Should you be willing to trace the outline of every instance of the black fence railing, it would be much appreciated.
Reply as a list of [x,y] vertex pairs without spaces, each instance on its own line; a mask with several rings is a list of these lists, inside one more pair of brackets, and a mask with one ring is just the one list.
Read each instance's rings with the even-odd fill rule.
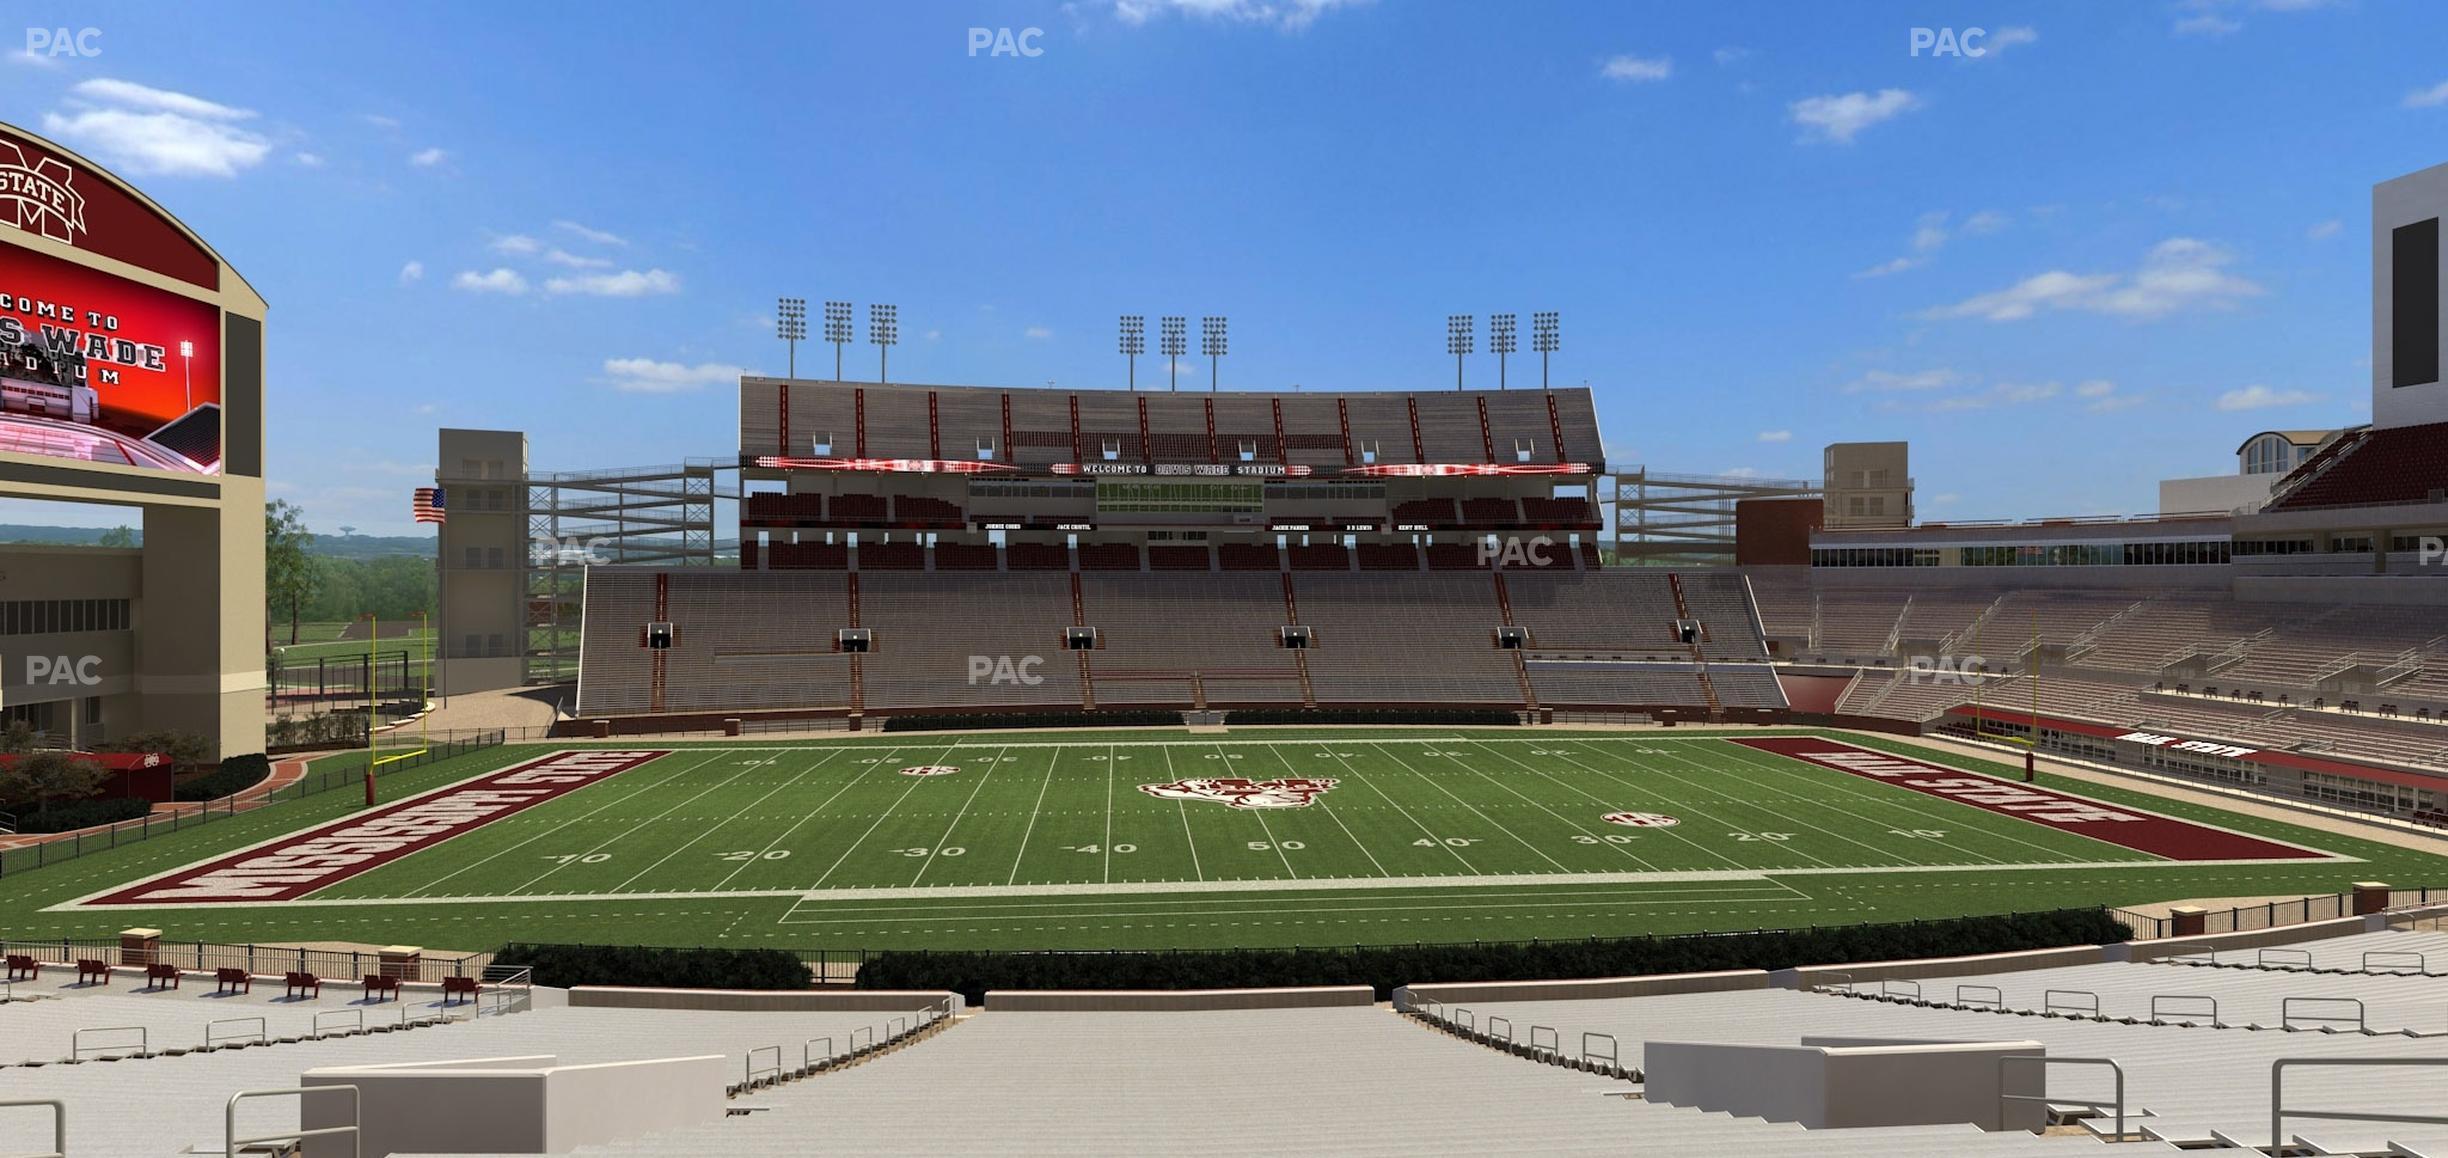
[[[2203,935],[2247,932],[2354,916],[2352,892],[2309,896],[2209,911],[2204,916]],[[2164,939],[2173,935],[2173,918],[2139,913],[2123,909],[2111,909],[2111,916],[2134,929],[2136,940]],[[2392,909],[2448,904],[2448,889],[2410,888],[2391,890],[2387,905]]]
[[[63,938],[59,939],[0,941],[0,947],[10,956],[24,956],[49,965],[72,966],[80,960],[100,960],[115,964],[167,964],[186,971],[207,972],[223,968],[240,968],[252,976],[301,971],[324,979],[353,981],[386,971],[380,952],[305,948],[305,947],[162,940],[147,954],[140,951],[125,957],[118,938]],[[438,981],[444,977],[481,975],[492,954],[471,954],[453,957],[421,956],[415,976],[401,975],[405,981]]]
[[[102,827],[75,832],[31,846],[0,851],[0,879],[101,851],[245,814],[273,804],[300,799],[337,788],[362,784],[365,770],[361,763],[340,767],[312,769],[301,779],[252,798],[243,793],[200,803],[194,808],[158,813]],[[499,729],[434,743],[420,751],[383,764],[385,776],[504,743],[504,734]]]

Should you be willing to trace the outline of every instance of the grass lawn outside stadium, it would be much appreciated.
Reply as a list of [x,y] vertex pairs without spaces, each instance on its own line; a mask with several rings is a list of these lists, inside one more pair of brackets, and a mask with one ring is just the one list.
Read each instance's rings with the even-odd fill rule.
[[[355,789],[340,789],[0,880],[0,938],[106,936],[131,926],[158,927],[171,939],[248,943],[351,941],[485,950],[509,940],[844,949],[1265,947],[1543,939],[1841,924],[2183,898],[2325,893],[2368,878],[2407,887],[2448,884],[2448,859],[2414,849],[2043,773],[2037,786],[2076,803],[2014,804],[2021,770],[1888,737],[1793,730],[1596,730],[1416,729],[1080,731],[862,737],[804,743],[516,744],[381,778],[385,808],[484,789],[495,773],[592,747],[663,754],[285,899],[121,903],[250,849],[253,858],[364,811]],[[1917,775],[1859,774],[1737,741],[1762,738],[1879,760],[1893,754],[1941,767]],[[2053,825],[2087,801],[2112,818]]]

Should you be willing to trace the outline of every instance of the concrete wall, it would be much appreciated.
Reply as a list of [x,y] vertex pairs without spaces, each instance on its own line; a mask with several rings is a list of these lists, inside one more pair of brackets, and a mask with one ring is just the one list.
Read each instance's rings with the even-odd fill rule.
[[[2392,234],[2396,228],[2430,218],[2448,217],[2448,164],[2442,164],[2375,185],[2372,194],[2372,413],[2375,426],[2387,427],[2448,421],[2448,383],[2436,381],[2420,385],[2394,386],[2393,312],[2394,304],[2394,272]],[[2448,325],[2440,326],[2441,343],[2448,344]],[[2448,280],[2448,262],[2441,262],[2441,277]],[[2448,307],[2448,293],[2440,293],[2437,300]],[[2448,368],[2448,357],[2442,357],[2441,364]]]
[[2158,485],[2158,511],[2163,514],[2182,514],[2212,511],[2227,512],[2242,507],[2255,507],[2268,500],[2275,481],[2282,476],[2275,474],[2230,474],[2215,476],[2161,480]]
[[1374,990],[1368,986],[1337,987],[1158,991],[1051,991],[997,990],[986,993],[985,1007],[998,1012],[1109,1011],[1188,1011],[1365,1006],[1374,1005]]
[[1796,1047],[1649,1041],[1644,1048],[1645,1090],[1650,1102],[1798,1124],[1809,1129],[1966,1123],[1988,1130],[2036,1128],[2043,1114],[2039,1103],[2001,1103],[2001,1092],[2040,1093],[2041,1066],[2016,1066],[2001,1079],[2000,1057],[2045,1055],[2045,1048],[2036,1041],[1957,1042],[1806,1038]]
[[437,667],[438,692],[452,694],[518,686],[524,681],[522,654],[526,641],[526,573],[530,544],[526,506],[527,444],[522,432],[443,428],[438,432],[436,482],[444,488],[448,517],[436,536],[441,588],[437,621],[442,661]]
[[2087,945],[2007,953],[1911,960],[1815,966],[1779,970],[1770,975],[1770,985],[1781,988],[1799,988],[1894,979],[1901,980],[1969,974],[1999,973],[2092,964],[2107,960],[2102,946]]
[[[306,1071],[301,1084],[308,1087],[356,1086],[360,1149],[346,1135],[308,1139],[304,1158],[379,1157],[394,1153],[555,1153],[723,1119],[729,1059],[720,1054],[559,1067],[551,1055],[537,1055],[353,1067],[326,1067]],[[300,1124],[307,1130],[347,1124],[351,1104],[345,1094],[307,1095],[300,1104]]]
[[1579,1000],[1769,989],[1771,975],[1759,969],[1577,980],[1467,983],[1424,983],[1401,987],[1394,992],[1395,1009],[1407,1011],[1426,999],[1452,1005],[1549,1000]]

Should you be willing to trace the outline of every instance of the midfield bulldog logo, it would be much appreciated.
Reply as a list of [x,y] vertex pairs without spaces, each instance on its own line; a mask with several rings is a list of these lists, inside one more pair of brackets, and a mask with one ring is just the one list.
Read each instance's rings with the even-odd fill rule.
[[915,777],[930,777],[954,774],[961,770],[957,766],[941,765],[923,765],[901,768],[898,774]]
[[1620,811],[1606,814],[1601,818],[1607,823],[1624,826],[1637,827],[1670,827],[1679,824],[1679,819],[1671,815],[1634,811]]
[[44,158],[37,164],[29,165],[21,149],[15,143],[0,141],[0,224],[7,224],[73,245],[77,234],[86,231],[85,206],[81,195],[72,186],[74,170],[58,158]]
[[1162,799],[1207,801],[1245,809],[1297,808],[1308,806],[1319,796],[1335,787],[1336,779],[1295,777],[1264,780],[1241,778],[1212,778],[1186,779],[1164,784],[1145,784],[1137,786],[1141,792]]

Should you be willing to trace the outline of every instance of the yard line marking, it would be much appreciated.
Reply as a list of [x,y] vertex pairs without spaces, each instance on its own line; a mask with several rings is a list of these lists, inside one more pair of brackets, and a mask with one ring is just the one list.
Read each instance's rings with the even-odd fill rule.
[[[950,838],[957,825],[995,770],[990,764],[986,772],[977,779],[975,786],[953,818],[943,834],[929,849],[928,853],[911,882],[914,887],[940,855],[944,845]],[[998,752],[997,763],[1002,753]]]
[[[1657,867],[1631,852],[1627,846],[1603,840],[1605,834],[1572,820],[1545,804],[1494,778],[1478,768],[1463,763],[1458,759],[1447,755],[1438,757],[1461,766],[1464,770],[1475,774],[1556,818],[1583,835],[1598,839],[1601,846],[1615,849],[1648,871]],[[1399,757],[1387,752],[1388,757],[1402,763]]]
[[1034,822],[1043,811],[1043,803],[1061,754],[1057,752],[1049,762],[1045,781],[1041,785],[1040,794],[1032,810],[1006,886],[1015,885],[1018,872],[1025,857],[1026,848],[1033,833]]
[[[926,782],[927,777],[911,777],[911,783],[875,820],[858,838],[849,845],[810,889],[817,890],[858,848],[918,787]],[[944,753],[931,763],[940,763],[949,758],[952,749],[947,748]]]
[[[1659,750],[1664,759],[1690,765],[1697,774],[1732,778],[1752,790],[1736,803],[1766,812],[1782,821],[1808,828],[1871,851],[1875,855],[1889,861],[1899,860],[1912,864],[1941,863],[1922,859],[1918,852],[1899,852],[1822,827],[1756,797],[1776,796],[1841,813],[1861,823],[1877,827],[1880,823],[1840,807],[1816,801],[1782,784],[1767,783],[1739,774],[1731,774],[1692,757],[1676,755],[1673,748]],[[1999,858],[1968,850],[1959,850],[1984,863],[1995,863]],[[1832,863],[1799,849],[1793,850],[1823,864]],[[1583,747],[1602,752],[1606,750],[1585,741],[1575,741]],[[1659,774],[1680,779],[1674,773],[1661,768]]]
[[[670,860],[674,856],[707,837],[732,820],[753,814],[756,807],[791,784],[789,780],[782,780],[743,809],[702,829],[687,841],[675,847],[652,863],[615,887],[614,891],[622,890]],[[780,757],[776,755],[761,761],[751,761],[752,767],[773,767],[779,763]]]
[[[1319,794],[1315,799],[1317,806],[1326,813],[1361,851],[1380,875],[1388,875],[1384,867],[1341,818],[1333,812],[1325,794]],[[1278,745],[1271,749],[1288,773],[1297,778],[1301,775],[1282,754],[1282,746]]]
[[[668,806],[654,816],[625,827],[600,843],[585,850],[580,856],[595,853],[642,829],[670,815],[681,807],[733,783],[753,769],[764,765],[763,761],[751,760],[739,771],[716,784],[710,785]],[[572,864],[580,863],[575,857],[559,862],[517,887],[519,891],[524,891]]]
[[[1492,754],[1582,795],[1602,807],[1612,809],[1619,805],[1560,778],[1547,771],[1509,756],[1499,750],[1493,750]],[[1729,865],[1741,867],[1741,862],[1676,830],[1674,826],[1655,830],[1678,839],[1698,850]],[[1689,809],[1696,815],[1707,815],[1694,806]],[[1677,802],[1673,807],[1684,808],[1684,804]],[[1642,791],[1644,797],[1656,794]],[[1568,763],[1577,763],[1565,757]],[[1585,770],[1596,771],[1582,766]]]
[[[1666,769],[1655,769],[1659,775],[1697,791],[1701,795],[1678,806],[1688,808],[1694,815],[1710,818],[1711,822],[1732,824],[1716,814],[1705,811],[1699,800],[1714,794],[1731,802],[1768,812],[1788,822],[1812,829],[1846,842],[1860,844],[1841,835],[1786,815],[1773,809],[1736,800],[1720,792],[1714,793],[1705,785],[1697,784]],[[1560,759],[1611,780],[1626,787],[1639,791],[1638,787],[1620,776],[1601,768],[1594,768],[1575,759],[1558,747],[1557,752]],[[1782,846],[1796,855],[1822,866],[1832,866],[1833,863],[1802,848],[1786,845]],[[1756,830],[1744,825],[1732,825],[1734,831],[1756,835]],[[1884,860],[1897,859],[1891,856],[1884,856],[1883,851],[1868,845],[1862,845],[1882,854]],[[1730,859],[1721,855],[1721,859]],[[1571,744],[1575,741],[1564,741]],[[1917,864],[1924,862],[1912,861]]]
[[1114,767],[1116,763],[1114,746],[1108,743],[1106,757],[1105,830],[1103,848],[1103,878],[1106,883],[1111,883]]
[[1561,872],[1569,874],[1570,870],[1507,826],[1496,821],[1478,808],[1443,786],[1435,777],[1420,772],[1388,751],[1387,756],[1394,758],[1396,763],[1477,816],[1491,827],[1507,835]]
[[426,892],[446,881],[543,838],[557,833],[574,821],[584,819],[679,778],[720,758],[723,753],[715,752],[697,764],[675,770],[650,785],[642,783],[632,791],[611,798],[576,816],[566,817],[547,829],[409,890],[408,896],[413,897]]
[[1458,848],[1444,844],[1443,839],[1376,783],[1361,774],[1338,752],[1331,751],[1332,744],[1327,744],[1330,753],[1349,776],[1368,787],[1419,829],[1423,836],[1434,841],[1457,860],[1465,868],[1475,874],[1484,872],[1464,858]]
[[[727,886],[732,879],[751,865],[762,861],[763,854],[777,849],[785,839],[801,825],[820,815],[837,799],[871,772],[882,765],[880,761],[868,765],[814,808],[806,811],[759,851],[759,857],[743,863],[727,874],[717,885],[717,889]],[[812,773],[820,768],[834,756],[851,749],[845,747],[834,749],[823,759],[805,770]]]
[[[1248,810],[1258,822],[1270,848],[1277,853],[1287,872],[1294,879],[1301,879],[1300,875],[1290,862],[1280,840],[1275,837],[1266,821],[1263,810]],[[1216,754],[1223,766],[1222,771],[1231,771],[1231,765],[1220,747]]]
[[[2049,854],[2063,855],[2060,851],[1983,826],[1957,824],[1954,817],[1925,809],[1908,800],[1886,800],[1865,781],[1861,784],[1837,784],[1834,789],[1861,800],[1864,804],[1888,807],[1931,821],[2011,842]],[[1781,779],[1795,779],[1784,764],[1765,761],[1766,754],[1737,744],[1719,743],[1711,747],[1736,750],[1740,765],[1779,773]],[[1965,847],[1949,841],[1921,838],[1927,842],[1990,863],[2005,859],[1986,850]],[[1874,825],[1880,822],[1832,805],[1826,806]],[[1793,793],[1786,793],[1800,799],[1808,799]],[[1798,766],[1808,762],[1791,761]]]
[[[1177,800],[1177,806],[1183,825],[1194,869],[1194,875],[1200,882],[1205,880],[1195,845],[1195,835],[1191,828],[1186,807],[1186,800]],[[1181,779],[1175,772],[1171,763],[1169,751],[1165,751],[1163,754],[1167,769],[1168,782]]]

